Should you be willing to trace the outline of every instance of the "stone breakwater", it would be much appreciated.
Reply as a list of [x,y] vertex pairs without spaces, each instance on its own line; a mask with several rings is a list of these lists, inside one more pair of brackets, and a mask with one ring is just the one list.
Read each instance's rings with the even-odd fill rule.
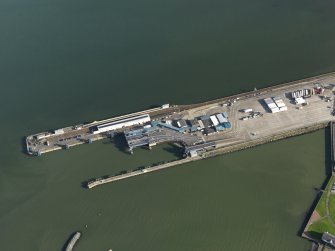
[[215,149],[213,150],[202,153],[200,156],[186,158],[177,160],[162,164],[149,167],[124,174],[122,174],[105,178],[100,178],[93,181],[87,183],[87,188],[91,189],[97,186],[113,182],[132,177],[137,176],[151,172],[157,171],[171,167],[183,164],[194,161],[213,157],[246,149],[260,145],[276,141],[283,139],[300,135],[316,131],[324,128],[328,125],[328,121],[327,123],[318,123],[311,126],[300,128],[294,129],[271,136],[254,140],[251,140],[247,142],[239,143],[233,145]]
[[325,128],[330,123],[328,122],[324,122],[322,123],[318,123],[311,126],[294,129],[281,133],[271,136],[258,139],[236,144],[229,146],[215,149],[211,151],[205,152],[202,156],[202,158],[214,157],[216,156],[238,151],[264,144],[269,143],[283,139],[309,133]]

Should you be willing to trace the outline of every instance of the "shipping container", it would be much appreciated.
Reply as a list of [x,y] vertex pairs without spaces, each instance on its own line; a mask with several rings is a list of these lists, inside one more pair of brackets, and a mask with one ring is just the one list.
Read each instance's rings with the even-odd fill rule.
[[243,112],[245,113],[252,112],[254,110],[250,108],[248,109],[244,109]]
[[276,102],[276,103],[279,108],[287,106],[283,103],[285,102]]

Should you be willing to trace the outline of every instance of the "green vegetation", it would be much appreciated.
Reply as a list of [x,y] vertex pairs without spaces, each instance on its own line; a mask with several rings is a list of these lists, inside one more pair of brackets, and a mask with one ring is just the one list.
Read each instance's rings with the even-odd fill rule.
[[331,188],[331,187],[334,182],[334,176],[332,176],[329,180],[327,185],[315,209],[320,216],[320,218],[310,225],[307,231],[310,236],[311,237],[317,240],[321,240],[322,233],[325,232],[329,232],[333,234],[335,234],[335,223],[334,225],[335,219],[335,194],[333,194],[329,193],[329,199],[328,203],[329,215],[327,215],[327,201],[328,193]]
[[329,212],[330,216],[334,223],[335,221],[335,194],[330,194],[329,201]]
[[324,191],[322,195],[319,202],[318,203],[316,207],[316,211],[318,212],[321,217],[326,216],[327,212],[326,207],[327,191]]
[[335,233],[335,227],[333,227],[329,220],[329,218],[324,218],[317,221],[311,225],[310,226],[308,229],[308,234],[309,232],[310,236],[314,238],[314,239],[321,240],[322,233],[325,232]]
[[334,177],[332,176],[329,181],[323,193],[321,198],[316,207],[316,211],[318,212],[321,217],[326,216],[327,212],[326,207],[327,194],[330,188],[334,181]]

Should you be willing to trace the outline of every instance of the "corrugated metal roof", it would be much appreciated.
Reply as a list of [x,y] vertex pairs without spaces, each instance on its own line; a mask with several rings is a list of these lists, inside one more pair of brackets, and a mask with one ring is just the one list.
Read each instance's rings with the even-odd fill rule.
[[206,115],[203,115],[199,117],[201,120],[206,120],[210,119],[210,116]]
[[277,108],[277,105],[275,103],[271,103],[269,104],[268,105],[268,106],[270,109]]
[[219,125],[214,128],[218,131],[222,131],[226,128],[222,125]]
[[200,120],[198,121],[201,129],[205,128],[205,127],[202,121]]
[[223,126],[226,128],[231,128],[232,127],[230,122],[226,122],[222,124],[224,125]]
[[181,128],[183,127],[187,127],[187,124],[185,120],[181,119],[177,121],[177,125]]
[[225,118],[224,117],[222,114],[216,114],[216,116],[220,123],[227,122],[227,119]]
[[213,116],[210,116],[210,118],[212,122],[214,125],[215,126],[216,126],[220,123],[219,122],[215,115],[211,115]]

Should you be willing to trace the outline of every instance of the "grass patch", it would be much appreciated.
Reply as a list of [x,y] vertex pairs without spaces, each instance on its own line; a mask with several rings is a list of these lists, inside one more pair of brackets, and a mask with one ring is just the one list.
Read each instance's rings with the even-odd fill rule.
[[328,232],[332,234],[335,234],[335,229],[331,224],[328,218],[324,218],[310,225],[307,232],[312,237],[318,240],[321,240],[321,235],[322,237],[323,232]]
[[316,207],[316,211],[318,212],[321,217],[325,216],[327,211],[326,210],[326,198],[327,192],[325,191],[322,195],[322,196],[319,201]]
[[333,192],[331,195],[330,193],[329,202],[329,210],[330,216],[332,219],[334,223],[335,221],[335,195]]
[[[334,177],[332,176],[329,181],[325,189],[325,190],[322,195],[319,202],[318,203],[316,207],[316,211],[318,212],[321,217],[325,216],[327,211],[326,208],[326,204],[327,194],[332,185],[334,181]],[[335,207],[334,209],[334,214],[335,212]],[[335,214],[332,215],[335,217]],[[333,199],[335,200],[335,198]],[[335,201],[333,202],[335,203]]]

